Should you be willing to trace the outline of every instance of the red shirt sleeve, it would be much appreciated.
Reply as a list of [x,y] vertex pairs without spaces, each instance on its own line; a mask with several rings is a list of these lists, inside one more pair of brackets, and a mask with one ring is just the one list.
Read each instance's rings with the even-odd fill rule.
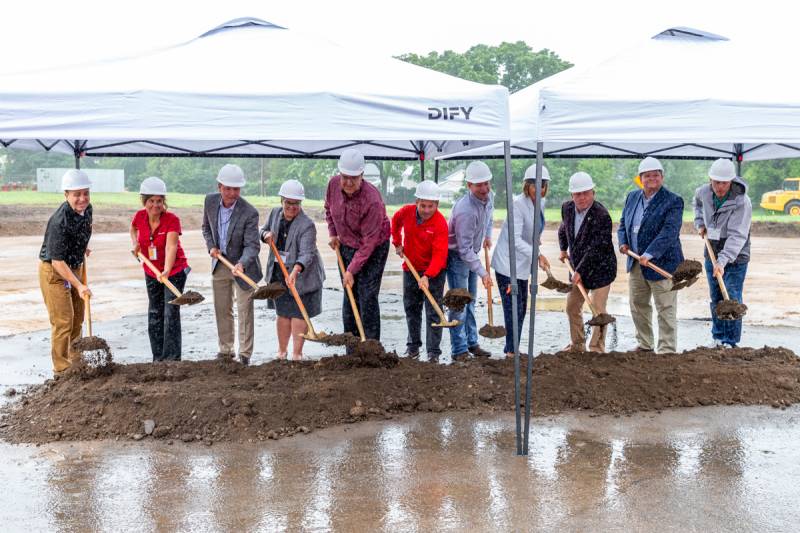
[[178,216],[174,214],[168,212],[164,215],[169,215],[166,222],[165,229],[167,233],[171,232],[175,232],[179,234],[177,235],[182,235],[180,220]]
[[448,235],[449,229],[446,221],[441,213],[437,211],[436,216],[436,222],[434,230],[434,236],[432,248],[432,254],[430,263],[424,274],[430,278],[435,277],[440,274],[443,269],[446,268],[448,253]]

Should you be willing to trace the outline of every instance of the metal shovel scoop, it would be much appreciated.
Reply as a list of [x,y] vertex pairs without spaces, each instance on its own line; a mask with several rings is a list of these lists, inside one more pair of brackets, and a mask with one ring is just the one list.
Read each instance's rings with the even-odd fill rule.
[[[252,299],[259,300],[277,298],[286,292],[286,287],[279,283],[270,283],[264,286],[260,286],[253,281],[250,277],[243,273],[238,275],[249,285],[255,289]],[[216,258],[232,271],[234,270],[234,265],[226,258],[221,254]]]
[[[91,314],[90,295],[84,298],[85,304],[85,316],[87,324],[87,331],[88,335],[75,340],[72,345],[73,350],[81,352],[81,365],[90,373],[95,372],[110,366],[112,362],[112,355],[108,343],[102,338],[93,335]],[[87,261],[85,257],[82,272],[82,280],[84,285],[88,285]]]
[[[441,308],[430,293],[428,289],[422,288],[423,292],[440,318],[440,322],[431,324],[434,327],[442,327],[447,328],[454,327],[460,324],[461,322],[457,320],[447,321]],[[403,258],[410,271],[419,284],[420,281],[420,277],[417,271],[404,253]]]
[[[493,323],[493,301],[492,297],[491,286],[486,288],[487,294],[487,302],[488,324],[487,324],[480,328],[479,333],[482,336],[488,338],[501,338],[506,336],[506,328],[503,326],[495,326]],[[489,258],[489,253],[488,248],[484,248],[485,262],[486,271],[490,273],[491,269]]]
[[[690,260],[685,260],[679,264],[675,271],[675,275],[669,273],[650,261],[647,266],[665,278],[673,281],[672,291],[676,291],[690,286],[697,282],[699,275],[702,271],[702,266],[698,261]],[[642,260],[640,256],[629,250],[625,253],[638,261]]]
[[165,285],[176,297],[176,298],[167,303],[174,305],[193,305],[204,301],[204,297],[197,292],[189,290],[182,293],[167,279],[161,276],[161,273],[150,260],[145,257],[141,252],[137,253],[133,251],[132,252],[136,258],[140,261],[145,263],[156,276],[159,281]]

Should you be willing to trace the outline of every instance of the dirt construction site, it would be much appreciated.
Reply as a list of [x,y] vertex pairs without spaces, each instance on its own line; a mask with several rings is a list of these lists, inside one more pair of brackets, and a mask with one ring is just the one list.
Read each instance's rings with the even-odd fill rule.
[[[606,310],[617,319],[609,328],[607,354],[563,352],[569,341],[564,295],[539,288],[533,358],[521,357],[522,376],[532,363],[532,413],[529,456],[516,457],[514,446],[514,362],[502,354],[503,339],[480,339],[493,356],[451,364],[448,333],[443,334],[440,364],[404,358],[406,334],[400,258],[391,253],[380,292],[383,354],[346,353],[343,347],[306,342],[304,361],[277,361],[274,311],[256,301],[256,342],[251,367],[215,358],[217,341],[211,293],[210,264],[200,233],[198,213],[180,213],[185,233],[181,237],[192,271],[185,286],[206,296],[204,303],[182,308],[183,361],[152,364],[147,334],[147,301],[141,266],[130,256],[126,225],[132,213],[99,211],[88,264],[95,335],[107,340],[114,362],[100,373],[77,368],[53,380],[49,351],[49,327],[35,272],[45,214],[0,206],[0,266],[5,273],[0,289],[0,364],[0,452],[8,487],[0,515],[14,530],[26,526],[38,530],[327,530],[331,529],[474,530],[791,530],[800,520],[796,504],[800,457],[793,444],[800,436],[800,284],[792,274],[800,262],[800,243],[796,226],[755,224],[743,300],[748,306],[740,348],[707,348],[711,341],[707,282],[703,273],[698,283],[678,293],[679,354],[633,353],[636,343],[627,300],[627,278],[621,258]],[[315,329],[339,334],[343,294],[324,226],[318,224],[318,242],[326,269],[322,314],[314,319]],[[557,278],[567,280],[566,268],[559,263],[555,226],[547,225],[542,245]],[[685,228],[682,240],[685,257],[702,260],[703,241]],[[487,323],[486,294],[478,291],[477,326]],[[528,315],[521,330],[521,352],[528,352]],[[502,309],[495,295],[495,324],[502,324]]]

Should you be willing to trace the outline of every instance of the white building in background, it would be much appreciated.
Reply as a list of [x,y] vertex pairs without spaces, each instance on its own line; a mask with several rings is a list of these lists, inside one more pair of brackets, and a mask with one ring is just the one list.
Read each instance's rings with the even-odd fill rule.
[[[124,188],[125,178],[123,169],[82,169],[87,173],[92,185],[91,190],[93,193],[98,192],[124,192]],[[63,175],[70,168],[37,168],[37,191],[42,192],[61,192],[61,179]]]
[[465,169],[461,168],[453,172],[439,181],[441,196],[441,201],[452,203],[457,195],[465,185]]

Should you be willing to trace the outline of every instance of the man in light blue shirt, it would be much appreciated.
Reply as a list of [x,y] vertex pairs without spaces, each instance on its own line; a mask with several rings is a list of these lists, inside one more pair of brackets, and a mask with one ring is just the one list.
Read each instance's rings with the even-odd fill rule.
[[487,289],[492,286],[491,277],[484,266],[479,255],[482,248],[491,248],[493,197],[491,190],[492,175],[488,165],[479,161],[474,161],[466,168],[466,178],[468,193],[457,201],[452,210],[449,223],[447,277],[449,289],[466,288],[474,299],[460,312],[450,311],[448,320],[458,320],[461,324],[450,329],[451,349],[452,357],[454,361],[473,355],[481,357],[489,357],[491,353],[479,347],[476,320],[474,314],[474,300],[477,296],[477,278],[481,278],[483,284]]

